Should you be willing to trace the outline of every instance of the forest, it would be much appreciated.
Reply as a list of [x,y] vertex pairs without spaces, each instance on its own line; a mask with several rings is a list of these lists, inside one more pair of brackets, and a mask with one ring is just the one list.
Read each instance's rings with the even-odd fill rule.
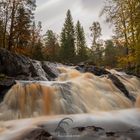
[[9,50],[9,51],[27,56],[33,59],[45,61],[60,62],[66,64],[78,64],[82,62],[102,67],[120,69],[133,74],[140,75],[140,0],[107,0],[99,16],[106,16],[106,22],[111,26],[113,26],[114,31],[114,35],[108,40],[101,40],[102,32],[102,27],[98,21],[93,21],[93,24],[89,27],[91,40],[91,45],[87,44],[84,28],[79,20],[75,25],[72,17],[72,13],[68,8],[62,30],[61,34],[57,34],[52,30],[48,29],[45,34],[42,35],[42,25],[41,20],[37,22],[35,18],[36,2],[35,0],[0,0],[0,47]]
[[[140,140],[140,0],[0,0],[0,140]],[[110,38],[105,39],[106,35]],[[49,9],[47,14],[46,9]]]

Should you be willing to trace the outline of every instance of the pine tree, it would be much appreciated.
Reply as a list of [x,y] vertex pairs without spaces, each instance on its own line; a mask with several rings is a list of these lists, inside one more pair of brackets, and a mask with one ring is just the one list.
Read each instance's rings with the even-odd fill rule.
[[109,40],[105,41],[105,49],[104,62],[106,66],[115,67],[117,62],[117,61],[116,57],[117,59],[116,53],[116,49],[112,41],[113,40]]
[[38,40],[38,41],[35,45],[33,49],[33,59],[40,60],[40,61],[43,60],[43,55],[42,51],[43,45],[41,41],[42,40]]
[[45,37],[44,40],[45,45],[44,52],[44,56],[48,59],[53,61],[58,59],[59,47],[58,41],[56,35],[52,30],[48,30],[44,36]]
[[32,21],[29,13],[27,12],[29,11],[25,11],[24,7],[20,7],[18,10],[18,13],[16,19],[16,23],[14,29],[14,34],[16,42],[14,43],[15,45],[15,47],[19,47],[23,48],[29,46],[29,45],[31,38],[31,33],[30,35],[31,29],[31,25]]
[[75,28],[76,32],[75,30],[76,40],[76,50],[78,58],[78,61],[85,61],[87,58],[87,49],[85,37],[84,30],[79,21],[78,21],[76,25],[76,30]]
[[[25,28],[25,22],[27,22],[27,19],[28,17],[28,21],[33,19],[33,11],[34,11],[36,6],[35,4],[35,0],[3,0],[0,4],[0,15],[3,20],[4,27],[3,38],[3,47],[10,49],[8,50],[13,50],[19,41],[17,41],[17,37],[20,31],[23,34],[27,34],[27,32],[25,32],[23,33],[22,24]],[[28,29],[27,24],[30,25],[27,23],[26,25],[27,31]],[[19,29],[18,25],[18,23],[20,27]],[[21,42],[20,44],[22,44]],[[21,19],[23,20],[20,20]],[[18,30],[17,28],[18,27]],[[22,41],[23,43],[23,40]]]
[[60,56],[62,60],[62,61],[67,62],[74,62],[75,60],[74,61],[75,57],[75,42],[74,31],[74,27],[71,14],[70,10],[67,11],[67,12],[65,21],[64,26],[61,33],[61,45]]

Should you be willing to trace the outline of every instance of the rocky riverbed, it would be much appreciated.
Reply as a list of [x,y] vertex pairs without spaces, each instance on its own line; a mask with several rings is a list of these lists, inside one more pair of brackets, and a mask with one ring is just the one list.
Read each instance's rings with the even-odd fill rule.
[[0,140],[51,140],[49,139],[56,140],[82,140],[89,139],[106,140],[110,140],[114,139],[119,140],[139,140],[140,138],[139,131],[140,133],[140,110],[138,109],[140,106],[140,79],[135,76],[129,75],[123,72],[101,68],[87,64],[82,64],[75,66],[68,66],[58,63],[54,63],[46,61],[41,61],[33,60],[24,56],[12,53],[4,49],[0,49]]

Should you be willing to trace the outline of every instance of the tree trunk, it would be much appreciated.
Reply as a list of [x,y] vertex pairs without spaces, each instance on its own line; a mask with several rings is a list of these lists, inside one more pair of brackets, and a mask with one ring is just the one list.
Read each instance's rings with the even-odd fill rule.
[[13,46],[13,34],[14,22],[15,14],[16,4],[15,0],[13,1],[13,5],[11,15],[11,21],[10,32],[9,37],[8,50],[11,50]]

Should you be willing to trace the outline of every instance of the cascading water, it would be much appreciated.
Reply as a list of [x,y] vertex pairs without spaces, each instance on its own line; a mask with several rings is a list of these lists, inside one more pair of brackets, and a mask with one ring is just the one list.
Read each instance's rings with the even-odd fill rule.
[[[114,139],[119,140],[123,140],[130,139],[139,140],[140,136],[139,129],[140,131],[140,81],[137,77],[133,76],[126,75],[125,73],[118,72],[114,70],[109,70],[109,73],[100,76],[96,76],[91,73],[81,73],[77,70],[64,67],[58,68],[61,73],[54,81],[16,81],[16,83],[5,95],[3,100],[0,104],[0,140],[43,140],[56,138],[54,139],[59,140],[83,140],[87,139],[91,140],[95,139],[102,140],[110,140]],[[66,118],[72,121],[70,125],[65,127],[59,123],[65,120],[64,122],[67,126]],[[44,66],[51,76],[52,75],[49,68]],[[67,135],[61,135],[62,129]],[[43,77],[46,75],[43,71]],[[53,79],[57,76],[53,75]],[[42,73],[40,70],[37,72]]]
[[[140,81],[137,77],[128,75],[122,72],[118,72],[114,70],[107,70],[90,65],[83,64],[73,67],[67,67],[61,64],[42,61],[31,60],[29,58],[12,53],[4,49],[0,49],[0,72],[4,75],[0,81],[0,140],[45,140],[49,139],[64,140],[112,140],[112,139],[119,140],[139,140],[140,138]],[[57,67],[61,67],[58,70]],[[63,133],[66,134],[64,137]],[[20,81],[15,81],[15,79]]]
[[[100,110],[105,111],[122,109],[134,107],[134,102],[120,90],[115,86],[111,79],[106,76],[96,76],[90,73],[81,73],[76,70],[67,68],[59,68],[62,73],[55,81],[42,81],[44,82],[38,81],[34,82],[30,81],[19,81],[9,90],[0,106],[0,120],[6,120],[22,118],[37,116],[46,115],[72,114],[87,113],[92,113],[95,111]],[[140,91],[140,82],[137,78],[112,71],[117,78],[124,84],[130,95],[135,100],[140,94],[139,89]]]

